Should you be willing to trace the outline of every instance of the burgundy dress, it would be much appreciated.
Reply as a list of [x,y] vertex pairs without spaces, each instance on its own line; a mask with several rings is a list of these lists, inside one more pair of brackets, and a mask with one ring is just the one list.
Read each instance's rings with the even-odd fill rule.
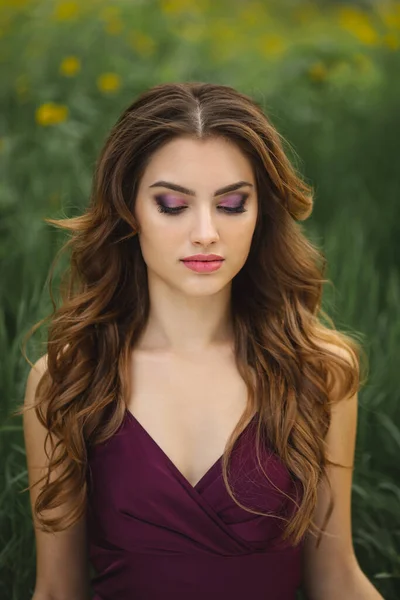
[[[191,485],[129,410],[115,436],[88,451],[88,498],[87,519],[90,562],[96,574],[92,578],[93,600],[287,600],[294,600],[301,581],[301,552],[304,540],[296,548],[278,539],[284,524],[283,520],[252,514],[239,507],[228,494],[222,476],[222,456],[215,462],[195,486]],[[244,506],[289,517],[296,509],[294,504],[278,492],[259,469],[255,452],[255,416],[236,443],[231,460],[231,473],[229,479],[234,495]],[[300,501],[302,492],[300,482],[289,475],[289,471],[271,450],[263,449],[261,456],[263,468],[276,487]]]

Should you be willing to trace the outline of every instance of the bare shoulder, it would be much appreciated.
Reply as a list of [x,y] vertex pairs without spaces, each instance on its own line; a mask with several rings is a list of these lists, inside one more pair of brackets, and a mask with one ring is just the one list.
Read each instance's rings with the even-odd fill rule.
[[[89,574],[87,558],[86,523],[83,517],[74,526],[64,531],[51,534],[43,532],[34,515],[33,508],[44,481],[34,485],[47,471],[48,460],[44,450],[45,438],[48,432],[39,421],[33,407],[37,386],[47,367],[47,354],[36,361],[30,371],[26,383],[24,402],[24,407],[31,407],[23,415],[23,426],[28,473],[30,489],[30,500],[32,512],[32,519],[36,541],[36,581],[34,597],[75,598],[79,600],[86,600],[88,596],[88,588]],[[47,517],[60,517],[68,507],[68,503],[63,506],[45,512]],[[54,479],[58,474],[56,470],[50,479]]]
[[31,401],[33,402],[37,386],[42,377],[47,369],[48,362],[47,361],[48,357],[47,353],[38,359],[30,370],[28,375],[27,384],[27,391],[34,392],[31,394],[25,394],[25,405]]

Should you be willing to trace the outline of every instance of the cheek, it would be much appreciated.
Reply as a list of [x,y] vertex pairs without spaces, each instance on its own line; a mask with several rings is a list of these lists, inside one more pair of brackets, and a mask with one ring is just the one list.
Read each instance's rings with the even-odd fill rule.
[[172,260],[179,258],[179,252],[187,246],[187,235],[185,231],[182,232],[182,229],[172,225],[160,226],[153,226],[145,236],[143,240],[143,244],[146,254],[153,264],[157,264],[161,265],[165,263],[170,265]]
[[231,227],[227,228],[225,233],[229,238],[231,242],[233,240],[240,247],[245,247],[250,244],[254,232],[255,226],[255,222],[254,220],[243,223],[237,223],[235,227]]
[[255,224],[249,223],[245,225],[241,224],[235,231],[231,231],[229,237],[229,250],[231,254],[231,258],[236,262],[241,265],[245,262],[250,251],[255,228]]
[[152,211],[149,211],[144,214],[142,220],[142,235],[144,243],[152,247],[158,248],[160,247],[165,248],[180,236],[182,232],[182,225],[174,221],[174,217],[169,217],[158,212],[156,208]]

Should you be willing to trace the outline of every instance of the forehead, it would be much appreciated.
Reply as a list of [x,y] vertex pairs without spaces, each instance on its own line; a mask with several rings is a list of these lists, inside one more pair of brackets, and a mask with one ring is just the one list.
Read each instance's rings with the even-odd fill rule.
[[188,184],[204,187],[209,183],[213,189],[243,179],[254,182],[253,171],[251,163],[238,146],[232,142],[223,138],[212,138],[200,140],[186,137],[180,137],[169,142],[156,151],[152,156],[143,175],[142,184],[148,186],[157,179],[172,181],[183,185]]

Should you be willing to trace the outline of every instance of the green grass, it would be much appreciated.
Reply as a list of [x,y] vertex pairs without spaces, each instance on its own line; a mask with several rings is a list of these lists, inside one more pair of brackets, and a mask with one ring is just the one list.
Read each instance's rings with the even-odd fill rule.
[[[398,599],[400,587],[399,457],[400,447],[400,409],[397,358],[400,347],[399,201],[398,196],[399,80],[400,52],[390,45],[386,35],[399,36],[399,28],[377,13],[346,20],[354,28],[351,34],[330,7],[300,19],[293,10],[285,11],[272,1],[269,13],[239,14],[245,3],[226,9],[227,2],[212,3],[195,14],[177,8],[178,2],[112,2],[122,13],[100,13],[107,3],[87,0],[84,13],[57,21],[51,18],[57,2],[29,2],[19,10],[1,3],[0,70],[3,91],[0,97],[0,353],[0,598],[24,600],[32,593],[35,575],[35,550],[28,493],[20,494],[28,484],[21,418],[10,418],[10,413],[22,400],[29,367],[21,355],[21,341],[28,328],[51,310],[45,282],[51,261],[61,240],[60,233],[41,222],[44,217],[78,214],[87,203],[95,158],[108,131],[127,104],[144,89],[162,81],[211,81],[231,85],[258,99],[293,149],[293,159],[316,189],[315,210],[304,230],[322,246],[329,263],[327,276],[335,285],[325,289],[324,305],[338,328],[362,333],[370,361],[370,378],[361,392],[352,501],[353,542],[362,570],[387,600]],[[52,126],[41,126],[35,119],[37,109],[50,101],[68,108],[68,119]],[[60,63],[68,56],[80,58],[81,70],[69,78],[59,72]],[[108,92],[98,87],[99,75],[110,72],[119,75],[121,87]],[[44,330],[27,346],[32,361],[43,352],[38,343],[46,338]],[[365,17],[377,33],[379,42],[365,39]],[[279,36],[287,50],[279,55]],[[118,17],[124,25],[119,32]]]

